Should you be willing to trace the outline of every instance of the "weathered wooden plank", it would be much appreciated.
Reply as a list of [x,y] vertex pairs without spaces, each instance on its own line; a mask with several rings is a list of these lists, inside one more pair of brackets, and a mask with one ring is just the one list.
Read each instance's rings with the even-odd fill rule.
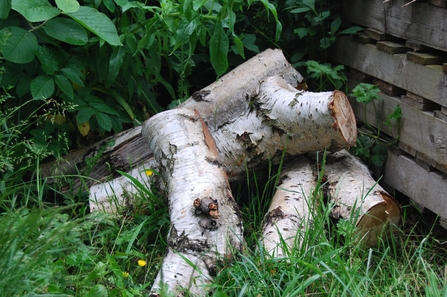
[[366,73],[394,85],[428,99],[443,106],[447,106],[447,76],[442,70],[442,65],[429,66],[425,66],[408,61],[405,54],[397,54],[393,55],[377,50],[376,46],[371,44],[360,44],[350,40],[350,38],[345,36],[340,36],[334,46],[332,58],[336,61],[350,67]]
[[385,52],[389,54],[394,54],[405,53],[409,51],[409,48],[402,44],[390,41],[380,41],[378,42],[377,43],[377,49]]
[[377,41],[383,41],[387,39],[387,35],[383,32],[382,31],[371,28],[367,28],[364,30],[366,35],[370,38]]
[[[402,103],[398,97],[392,97],[382,94],[379,95],[385,100],[375,101],[377,118],[372,104],[366,104],[366,120],[372,125],[376,127],[380,125],[381,130],[389,135],[399,135],[399,147],[414,154],[411,150],[421,152],[429,159],[423,160],[432,166],[444,172],[447,172],[447,122],[434,117],[431,112],[423,112]],[[395,106],[399,104],[402,110],[402,117],[400,121],[400,133],[396,126],[392,132],[383,122],[386,120],[386,116],[394,111]],[[350,101],[356,115],[360,120],[364,121],[365,113],[365,104],[356,102],[352,97]],[[430,163],[430,159],[434,161]]]
[[412,62],[424,65],[442,64],[442,63],[446,61],[447,60],[443,57],[438,55],[436,55],[429,53],[411,52],[407,52],[407,59]]
[[360,0],[342,0],[343,10],[343,17],[349,21],[367,27],[373,28],[383,32],[394,36],[412,41],[440,50],[447,51],[447,30],[445,30],[447,23],[447,10],[442,8],[436,7],[419,1],[405,7],[401,7],[409,1],[399,0],[395,0],[384,3],[382,1]]
[[411,157],[404,155],[397,155],[390,149],[388,156],[383,181],[387,184],[411,198],[417,203],[429,209],[443,218],[447,220],[447,177],[439,172],[431,172],[427,171],[418,165]]

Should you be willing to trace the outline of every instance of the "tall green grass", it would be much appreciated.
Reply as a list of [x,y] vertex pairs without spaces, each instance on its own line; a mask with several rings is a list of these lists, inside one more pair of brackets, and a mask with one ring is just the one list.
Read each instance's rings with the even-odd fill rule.
[[[355,219],[334,223],[329,215],[332,206],[324,201],[324,184],[321,177],[316,188],[310,193],[304,193],[308,203],[317,212],[310,212],[312,225],[297,236],[297,245],[287,250],[287,257],[273,259],[264,250],[261,244],[261,224],[277,185],[281,169],[270,165],[265,172],[250,172],[237,198],[243,214],[246,243],[244,252],[236,254],[233,262],[223,261],[214,282],[210,284],[212,296],[447,296],[446,278],[447,258],[445,251],[445,242],[440,241],[433,224],[415,223],[408,207],[404,208],[403,223],[394,235],[379,242],[378,247],[367,249],[361,246],[350,235],[356,230],[352,223]],[[4,190],[0,203],[0,296],[146,296],[159,269],[165,252],[169,220],[167,207],[159,199],[159,195],[150,190],[151,185],[134,183],[140,191],[132,199],[141,203],[120,210],[117,214],[96,213],[79,212],[70,211],[76,204],[55,206],[54,200],[50,205],[48,186],[44,180],[19,181]],[[282,248],[286,250],[286,244],[281,242]]]

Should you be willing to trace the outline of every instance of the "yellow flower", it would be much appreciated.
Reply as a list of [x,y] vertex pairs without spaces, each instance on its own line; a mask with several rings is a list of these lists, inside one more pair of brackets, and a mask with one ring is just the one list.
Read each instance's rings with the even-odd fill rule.
[[129,273],[127,272],[122,272],[122,274],[124,278],[128,278],[129,277]]
[[141,267],[143,267],[148,263],[144,260],[140,259],[139,261],[138,259],[138,265]]
[[153,175],[153,171],[151,169],[147,169],[146,171],[145,169],[145,173],[148,177],[149,176]]

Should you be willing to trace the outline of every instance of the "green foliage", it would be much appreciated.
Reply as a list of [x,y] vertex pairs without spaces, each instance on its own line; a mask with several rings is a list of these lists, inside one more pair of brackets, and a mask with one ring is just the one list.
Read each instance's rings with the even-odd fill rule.
[[339,65],[335,67],[331,67],[329,63],[321,64],[313,60],[309,60],[304,64],[307,66],[307,70],[309,74],[309,78],[314,79],[318,82],[315,91],[323,91],[334,88],[336,89],[340,89],[346,81],[347,79],[345,74],[343,65]]
[[[0,58],[4,69],[0,84],[13,98],[7,102],[7,107],[16,107],[32,100],[41,100],[43,105],[50,103],[58,107],[58,113],[52,116],[63,115],[63,121],[70,129],[59,127],[39,127],[48,133],[47,138],[57,138],[60,128],[68,132],[66,142],[80,146],[139,123],[167,107],[172,108],[189,97],[191,87],[200,88],[205,84],[197,85],[198,81],[210,82],[227,71],[231,64],[229,57],[246,57],[247,52],[257,53],[255,34],[241,33],[245,27],[243,13],[251,8],[259,15],[264,15],[273,16],[276,38],[280,37],[281,27],[276,6],[266,0],[184,1],[163,1],[149,4],[145,1],[112,0],[92,1],[5,0],[1,2],[0,25]],[[16,124],[29,116],[33,105],[27,110],[23,110],[18,117],[9,119]],[[23,135],[31,139],[35,137],[30,131],[37,127],[30,125]],[[37,114],[42,115],[46,111],[38,109]]]
[[[360,158],[368,165],[374,165],[380,167],[384,165],[386,161],[388,153],[387,150],[387,146],[395,144],[398,140],[399,136],[395,136],[393,140],[389,141],[382,138],[381,137],[380,123],[377,116],[375,101],[383,99],[379,96],[380,90],[377,85],[374,85],[366,83],[359,83],[352,91],[352,96],[356,97],[357,102],[363,103],[365,104],[364,111],[364,122],[366,126],[366,129],[360,131],[360,136],[357,138],[356,147],[351,148],[351,153]],[[402,115],[401,109],[398,104],[392,113],[388,115],[384,123],[389,127],[390,131],[393,131],[393,126],[397,121],[397,126],[400,127],[398,122]],[[374,108],[374,113],[378,127],[377,129],[370,125],[367,119],[366,104],[372,104]]]

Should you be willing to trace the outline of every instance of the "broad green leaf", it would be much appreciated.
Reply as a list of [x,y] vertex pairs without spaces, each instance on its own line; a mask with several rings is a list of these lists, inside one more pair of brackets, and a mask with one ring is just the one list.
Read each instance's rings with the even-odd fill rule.
[[37,53],[37,57],[41,64],[42,69],[45,73],[49,75],[53,75],[58,69],[58,63],[56,57],[52,51],[46,47],[44,46],[39,46],[38,49]]
[[114,115],[118,116],[119,114],[116,110],[108,106],[103,100],[98,97],[91,95],[84,100],[89,104],[89,105],[97,111],[100,112]]
[[7,19],[8,16],[11,8],[11,2],[8,0],[0,0],[0,19]]
[[335,35],[335,34],[338,30],[340,27],[342,21],[340,17],[336,17],[338,18],[335,18],[332,22],[330,26],[331,28],[331,35]]
[[44,31],[50,36],[58,40],[74,45],[83,45],[87,43],[88,39],[87,34],[85,30],[81,25],[74,21],[70,19],[66,18],[55,18],[45,23],[43,27]]
[[73,88],[70,82],[67,78],[66,76],[60,75],[55,75],[55,80],[56,84],[62,91],[64,93],[71,99],[75,98],[74,97],[74,93]]
[[106,114],[101,112],[95,111],[95,116],[97,120],[99,127],[105,130],[106,131],[110,131],[112,128],[112,121],[110,117]]
[[179,47],[187,42],[190,36],[194,31],[197,27],[198,23],[198,19],[197,18],[193,19],[195,20],[189,21],[184,20],[179,26],[179,27],[176,32],[175,41],[175,45],[173,51],[177,49]]
[[128,3],[129,3],[129,0],[114,0],[116,4],[120,6],[121,7],[122,7]]
[[31,62],[34,58],[36,54],[38,47],[38,43],[36,38],[34,34],[24,29],[17,27],[6,27],[0,31],[0,39],[4,40],[4,44],[0,44],[0,52],[6,60],[15,63],[21,64],[25,64]]
[[222,26],[221,22],[217,22],[214,31],[214,33],[210,40],[210,61],[218,76],[221,76],[227,70],[228,66],[227,53],[228,55],[229,40]]
[[53,79],[49,76],[45,75],[41,75],[43,76],[39,76],[31,81],[30,88],[32,96],[36,99],[46,99],[50,97],[51,97],[54,92],[55,87]]
[[80,5],[79,5],[78,1],[74,0],[55,0],[57,7],[65,13],[68,13],[75,12],[79,9]]
[[74,65],[70,65],[72,66],[65,68],[61,69],[61,70],[66,77],[72,82],[80,86],[84,86],[83,80],[81,79],[82,75],[81,71],[76,67]]
[[78,114],[76,115],[76,119],[78,123],[84,123],[88,121],[95,113],[95,111],[93,108],[89,107],[85,108],[83,108],[79,110]]
[[91,288],[87,293],[86,297],[107,297],[108,295],[108,290],[104,286],[100,284],[97,284]]
[[60,14],[61,12],[60,10],[54,7],[46,0],[11,0],[12,8],[24,16],[28,21],[33,22],[40,22],[44,21],[49,20]]
[[112,0],[102,0],[103,3],[109,11],[113,13],[114,11],[115,13],[115,2]]
[[118,35],[115,27],[111,20],[104,14],[93,8],[81,6],[77,12],[71,13],[66,13],[71,17],[87,29],[98,36],[111,45],[122,45]]
[[193,13],[192,6],[192,0],[184,0],[183,7],[183,13],[186,20],[189,21],[192,19],[192,11]]
[[115,80],[118,75],[120,70],[123,63],[123,58],[126,53],[126,49],[123,47],[114,47],[113,50],[112,54],[109,61],[109,66],[107,80],[107,86],[110,87],[110,86]]

